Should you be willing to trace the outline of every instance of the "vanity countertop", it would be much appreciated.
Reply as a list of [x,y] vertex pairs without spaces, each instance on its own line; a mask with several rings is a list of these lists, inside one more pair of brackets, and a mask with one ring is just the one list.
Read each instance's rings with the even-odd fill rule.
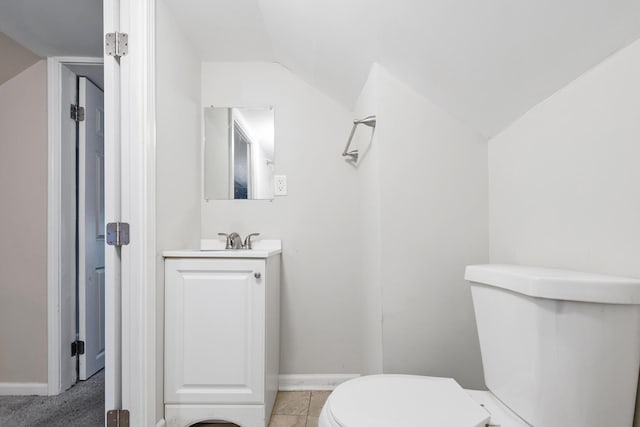
[[225,242],[211,239],[203,239],[201,242],[201,249],[185,250],[173,250],[163,251],[162,255],[166,258],[267,258],[282,253],[282,245],[281,240],[264,240],[254,241],[252,250],[244,249],[233,250],[231,249],[225,249]]

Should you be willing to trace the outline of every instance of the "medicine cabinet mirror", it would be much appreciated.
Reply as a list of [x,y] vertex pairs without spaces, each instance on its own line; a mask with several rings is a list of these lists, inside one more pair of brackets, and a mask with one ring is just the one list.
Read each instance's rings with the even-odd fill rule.
[[274,154],[275,150],[274,131],[274,108],[243,108],[233,107],[229,108],[212,106],[204,108],[204,195],[205,200],[258,199],[273,199],[274,191]]

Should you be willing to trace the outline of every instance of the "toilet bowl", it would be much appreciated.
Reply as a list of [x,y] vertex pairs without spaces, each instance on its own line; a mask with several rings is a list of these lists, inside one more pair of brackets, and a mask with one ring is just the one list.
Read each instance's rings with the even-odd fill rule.
[[318,422],[318,427],[476,427],[490,425],[505,427],[569,427],[632,426],[640,359],[640,280],[560,270],[506,265],[467,266],[465,277],[471,284],[487,391],[464,390],[454,379],[408,375],[376,375],[360,377],[339,385],[327,399]]

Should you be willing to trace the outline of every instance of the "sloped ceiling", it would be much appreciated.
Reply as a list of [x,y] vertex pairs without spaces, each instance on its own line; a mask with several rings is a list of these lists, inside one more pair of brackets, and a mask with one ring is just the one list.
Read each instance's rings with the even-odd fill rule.
[[1,0],[0,5],[0,30],[19,43],[41,57],[56,56],[84,56],[97,57],[102,56],[102,0]]
[[379,62],[407,84],[487,137],[494,135],[535,105],[604,59],[640,36],[640,0],[392,0],[166,0],[186,32],[206,60],[236,61],[265,60],[277,61],[349,107],[353,106],[373,62]]
[[191,40],[203,59],[212,60],[237,61],[273,61],[275,58],[273,54],[271,38],[267,32],[263,20],[263,16],[256,0],[164,0],[172,12],[176,20]]
[[[494,135],[533,106],[613,53],[640,37],[640,0],[628,0],[362,0],[157,0],[166,2],[204,60],[235,61],[277,61],[348,107],[352,108],[373,63],[378,62],[413,88],[487,137]],[[102,52],[102,0],[0,0],[0,30],[40,56],[68,55],[99,56]]]
[[0,32],[0,54],[2,59],[0,62],[0,85],[1,85],[38,61],[40,58],[32,52],[5,35],[4,33]]

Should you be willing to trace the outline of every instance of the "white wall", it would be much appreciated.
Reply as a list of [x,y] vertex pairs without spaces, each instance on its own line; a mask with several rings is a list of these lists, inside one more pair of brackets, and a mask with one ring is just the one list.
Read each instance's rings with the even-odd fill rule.
[[162,251],[170,249],[198,248],[200,235],[201,154],[200,62],[195,51],[176,25],[163,0],[157,3],[156,70],[157,135],[156,139],[157,195],[156,242],[157,252],[157,350],[157,381],[158,389],[156,407],[157,418],[162,419],[164,410],[162,388],[163,381],[164,323],[163,310],[164,298],[164,267]]
[[640,277],[640,78],[640,40],[605,61],[530,111],[489,143],[490,222],[491,262],[537,265],[627,276]]
[[[374,258],[363,262],[370,279],[364,281],[365,291],[369,280],[376,282],[364,298],[370,305],[365,308],[366,318],[370,319],[376,305],[382,305],[382,367],[384,372],[422,374],[453,377],[466,387],[483,387],[483,381],[478,341],[469,288],[463,277],[465,265],[486,262],[488,257],[486,145],[480,136],[395,78],[382,67],[375,64],[359,105],[363,114],[376,113],[378,119],[375,136],[368,153],[360,162],[360,171],[366,173],[361,182],[364,208],[361,214],[368,226],[380,229],[362,230],[371,245],[366,256]],[[366,111],[362,103],[372,105],[375,111]]]
[[0,86],[0,223],[2,227],[2,240],[0,246],[0,382],[47,383],[47,178],[47,73],[45,61],[39,61]]
[[[273,201],[210,201],[202,204],[202,237],[214,238],[218,232],[262,232],[264,237],[283,238],[282,352],[281,373],[316,373],[393,372],[452,376],[468,387],[483,387],[479,349],[469,289],[463,277],[464,265],[488,261],[486,144],[476,134],[387,73],[383,67],[375,66],[361,95],[355,116],[276,64],[252,63],[204,63],[202,69],[203,105],[275,106],[276,128],[276,173],[288,175],[290,195]],[[340,157],[354,117],[377,113],[379,122],[373,142],[357,168]],[[356,136],[359,147],[370,142],[371,129],[360,127]]]
[[491,262],[508,262],[556,267],[640,277],[640,170],[638,163],[640,156],[640,42],[636,42],[587,73],[530,111],[526,115],[489,142]]
[[[357,165],[358,185],[360,203],[359,220],[361,239],[360,259],[362,279],[360,292],[361,308],[361,374],[378,374],[383,373],[382,290],[381,227],[381,211],[379,165],[379,151],[375,130],[359,124],[349,151],[357,148],[359,152],[359,160]],[[374,65],[356,103],[355,118],[359,119],[372,115],[379,115],[378,78],[378,66]]]
[[216,233],[236,231],[243,236],[250,232],[260,232],[263,238],[283,239],[281,314],[281,374],[360,373],[360,352],[359,337],[360,325],[358,289],[361,280],[359,260],[361,245],[357,224],[358,195],[357,186],[357,172],[343,160],[340,154],[349,132],[352,114],[339,104],[310,86],[278,64],[268,63],[212,63],[202,64],[202,104],[207,105],[258,107],[274,106],[275,122],[275,169],[277,174],[287,175],[289,195],[270,201],[211,201],[202,203],[202,234],[204,238],[217,238]]

